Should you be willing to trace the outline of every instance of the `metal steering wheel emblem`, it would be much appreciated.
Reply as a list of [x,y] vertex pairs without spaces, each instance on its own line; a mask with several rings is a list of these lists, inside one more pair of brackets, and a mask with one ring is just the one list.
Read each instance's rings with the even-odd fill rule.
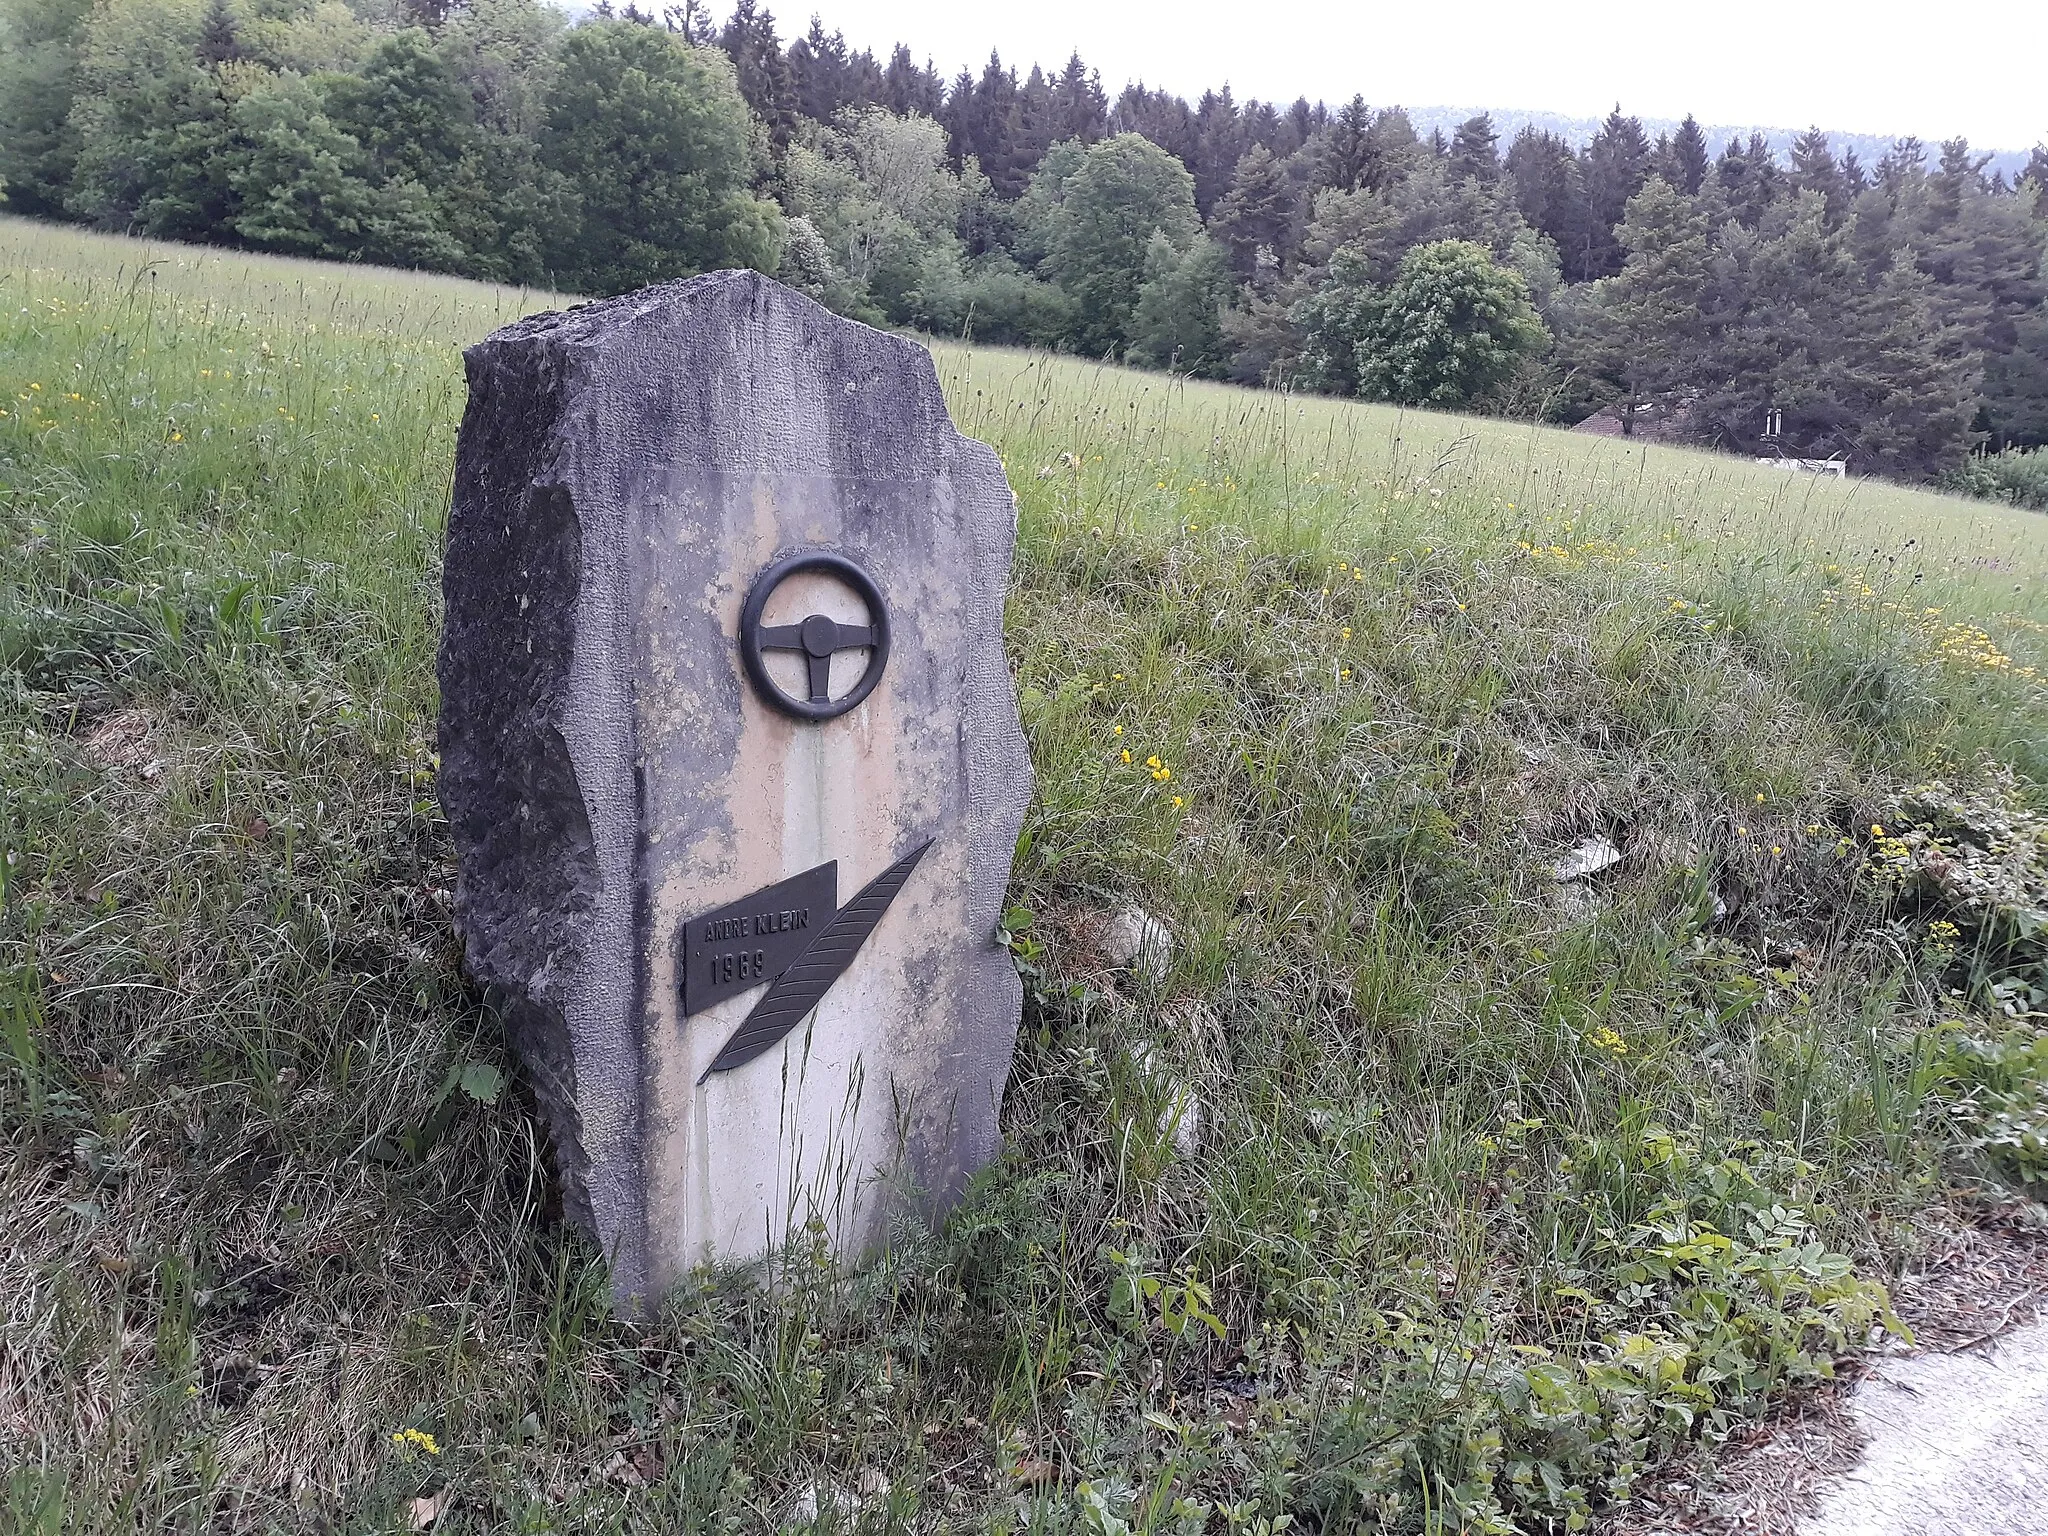
[[[738,640],[747,673],[762,698],[773,707],[795,718],[812,721],[829,720],[859,707],[878,683],[888,660],[890,641],[889,615],[879,587],[867,571],[847,557],[830,551],[789,554],[771,563],[756,577],[741,611]],[[793,624],[763,624],[768,599],[785,579],[805,571],[826,574],[852,589],[866,606],[869,623],[853,626],[816,612]],[[799,698],[784,690],[769,674],[764,653],[771,650],[797,652],[805,658],[808,697]],[[857,649],[870,651],[867,667],[851,691],[836,699],[830,696],[831,659],[838,652]]]

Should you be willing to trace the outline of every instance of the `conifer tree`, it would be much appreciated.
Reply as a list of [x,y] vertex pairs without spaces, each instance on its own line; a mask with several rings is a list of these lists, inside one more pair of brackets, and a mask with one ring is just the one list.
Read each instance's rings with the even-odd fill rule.
[[1284,166],[1264,145],[1254,144],[1239,161],[1229,190],[1210,219],[1210,232],[1223,244],[1240,279],[1249,280],[1257,267],[1262,249],[1283,272],[1292,265],[1298,240],[1297,229],[1301,210],[1295,187]]
[[1585,235],[1586,254],[1580,266],[1587,277],[1606,276],[1619,269],[1623,253],[1613,231],[1624,217],[1629,200],[1635,196],[1651,173],[1651,149],[1639,119],[1623,115],[1617,105],[1588,145],[1583,160],[1584,186],[1592,221]]
[[1127,85],[1116,102],[1108,126],[1111,133],[1135,132],[1173,155],[1191,170],[1197,157],[1197,135],[1194,114],[1183,99],[1169,92],[1148,90],[1141,82]]
[[2027,185],[2034,188],[2037,199],[2036,211],[2048,216],[2048,144],[2038,144],[2032,149],[2027,163],[2017,179],[2016,185]]
[[1703,131],[1693,115],[1688,114],[1670,141],[1668,153],[1660,166],[1660,172],[1673,188],[1688,195],[1697,195],[1703,187],[1711,165],[1710,151]]
[[1852,194],[1846,179],[1833,155],[1828,137],[1816,127],[1800,134],[1791,147],[1789,182],[1791,190],[1813,192],[1823,197],[1831,227],[1839,228],[1846,218]]
[[202,23],[197,49],[200,63],[215,66],[242,58],[242,52],[236,22],[227,0],[209,0]]
[[1375,179],[1372,173],[1376,155],[1376,147],[1371,136],[1372,115],[1361,94],[1355,96],[1337,112],[1321,143],[1314,169],[1314,182],[1317,187],[1349,192],[1364,186],[1374,190]]
[[788,63],[777,36],[772,12],[757,9],[757,0],[737,0],[736,8],[720,34],[719,43],[731,60],[742,96],[755,115],[766,125],[772,148],[778,157],[785,152],[798,119],[798,105]]
[[1985,362],[1984,408],[1993,449],[2048,447],[2048,308],[2039,307],[2016,320],[2013,346],[2005,352],[1990,355]]
[[79,125],[73,118],[89,19],[95,10],[89,0],[18,0],[5,8],[0,55],[0,190],[10,211],[44,217],[62,217],[80,149]]
[[1319,101],[1311,105],[1305,97],[1298,97],[1283,116],[1283,139],[1268,147],[1283,159],[1306,148],[1329,124],[1329,110]]
[[1516,204],[1526,222],[1556,244],[1566,279],[1586,283],[1603,275],[1611,229],[1598,222],[1587,195],[1581,161],[1562,137],[1525,125],[1507,154],[1506,165],[1513,184]]
[[1194,177],[1197,210],[1206,221],[1227,191],[1239,160],[1249,142],[1242,116],[1227,84],[1219,91],[1205,92],[1195,110],[1195,158],[1188,166]]
[[816,122],[831,122],[842,109],[865,104],[871,98],[861,61],[872,71],[872,57],[852,54],[840,32],[826,34],[822,21],[814,14],[807,34],[791,43],[785,56],[796,110]]
[[1750,229],[1759,228],[1766,212],[1776,200],[1781,174],[1769,147],[1760,134],[1753,134],[1746,145],[1731,138],[1714,166],[1709,188],[1723,214]]
[[1370,134],[1373,150],[1368,190],[1383,194],[1431,156],[1432,150],[1416,133],[1411,120],[1405,111],[1397,107],[1384,110],[1375,115]]
[[898,43],[884,72],[880,99],[891,111],[901,115],[918,115],[939,118],[946,107],[943,81],[929,65],[917,66],[908,46]]
[[1018,183],[1019,192],[1058,135],[1055,131],[1053,89],[1041,67],[1034,65],[1019,89],[1012,110],[1008,139],[1010,162],[1021,179]]
[[1892,148],[1879,160],[1875,176],[1876,183],[1895,203],[1924,179],[1926,172],[1925,147],[1917,137],[1907,136],[1894,142]]
[[1856,306],[1852,361],[1856,386],[1854,450],[1862,468],[1905,478],[1930,477],[1961,462],[1970,447],[1980,374],[1963,336],[1938,320],[1928,281],[1904,251],[1896,255],[1878,285]]
[[1107,126],[1107,102],[1097,73],[1085,66],[1078,52],[1074,52],[1051,85],[1049,143],[1072,139],[1091,144],[1103,137]]
[[1491,182],[1499,177],[1500,166],[1495,147],[1499,139],[1488,114],[1482,113],[1463,121],[1456,130],[1449,153],[1449,165],[1453,180],[1474,179]]
[[948,125],[955,135],[955,150],[964,164],[970,159],[977,163],[999,197],[1010,201],[1021,195],[1036,159],[1021,152],[1016,138],[1020,125],[1018,80],[1014,72],[1006,68],[994,50],[979,79],[971,79],[964,72],[957,83],[949,107],[956,121]]
[[1631,435],[1645,409],[1669,415],[1680,401],[1689,383],[1703,332],[1702,304],[1705,299],[1710,230],[1706,211],[1660,178],[1652,178],[1630,203],[1618,234],[1627,254],[1620,273],[1596,285],[1595,296],[1599,321],[1598,360],[1602,371],[1619,389],[1623,435]]

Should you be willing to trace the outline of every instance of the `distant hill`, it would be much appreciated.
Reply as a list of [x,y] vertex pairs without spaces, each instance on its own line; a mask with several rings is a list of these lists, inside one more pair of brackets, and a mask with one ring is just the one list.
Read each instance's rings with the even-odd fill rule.
[[[1448,138],[1458,124],[1483,111],[1488,113],[1500,138],[1503,151],[1526,124],[1558,135],[1577,146],[1582,146],[1598,132],[1602,120],[1542,111],[1493,109],[1473,106],[1405,107],[1417,131],[1426,137],[1433,128],[1441,128]],[[1716,156],[1731,137],[1746,142],[1753,133],[1762,133],[1782,159],[1802,130],[1759,125],[1701,124],[1707,140]],[[1836,154],[1852,147],[1866,168],[1874,166],[1894,142],[1892,136],[1825,130]],[[2026,166],[2029,150],[1993,150],[1989,169],[2003,172],[2009,181]],[[1653,141],[1660,133],[1675,132],[1681,120],[1649,117],[1638,118]],[[1938,153],[1938,144],[1928,144],[1930,163]]]

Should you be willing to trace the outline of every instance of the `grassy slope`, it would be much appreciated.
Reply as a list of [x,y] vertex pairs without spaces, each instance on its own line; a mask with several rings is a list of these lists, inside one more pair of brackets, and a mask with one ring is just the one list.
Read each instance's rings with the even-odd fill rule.
[[[399,1527],[415,1498],[447,1496],[439,1529],[772,1529],[824,1478],[869,1527],[1269,1530],[1281,1512],[1334,1529],[1543,1529],[1621,1494],[1646,1461],[1813,1375],[1871,1324],[1879,1275],[1905,1215],[1940,1193],[1959,1068],[1937,1024],[1989,997],[1928,930],[1863,872],[1908,786],[1936,774],[2025,800],[2048,775],[2048,520],[1890,487],[1792,479],[1729,460],[1496,423],[1194,386],[1058,360],[938,349],[956,419],[1002,451],[1024,509],[1010,636],[1042,787],[1016,877],[1033,998],[1007,1109],[1014,1150],[953,1224],[853,1278],[793,1257],[777,1298],[735,1283],[682,1298],[643,1329],[607,1317],[601,1272],[550,1211],[544,1155],[515,1087],[488,1099],[500,1051],[447,929],[448,846],[431,797],[436,564],[465,343],[538,300],[456,282],[159,248],[0,221],[0,1024],[2,1435],[17,1466],[0,1509],[34,1529]],[[1088,915],[1135,897],[1176,930],[1171,973],[1152,980],[1100,971]],[[1593,831],[1629,850],[1594,892],[1560,891],[1550,864]]]

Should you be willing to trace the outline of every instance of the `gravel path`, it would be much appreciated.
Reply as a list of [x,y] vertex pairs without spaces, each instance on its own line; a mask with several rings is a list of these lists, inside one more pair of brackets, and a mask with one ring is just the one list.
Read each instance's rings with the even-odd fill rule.
[[2039,1536],[2048,1531],[2048,1323],[2035,1322],[1980,1346],[1951,1353],[1926,1353],[1887,1360],[1854,1390],[1847,1406],[1868,1438],[1861,1459],[1797,1525],[1798,1536]]

